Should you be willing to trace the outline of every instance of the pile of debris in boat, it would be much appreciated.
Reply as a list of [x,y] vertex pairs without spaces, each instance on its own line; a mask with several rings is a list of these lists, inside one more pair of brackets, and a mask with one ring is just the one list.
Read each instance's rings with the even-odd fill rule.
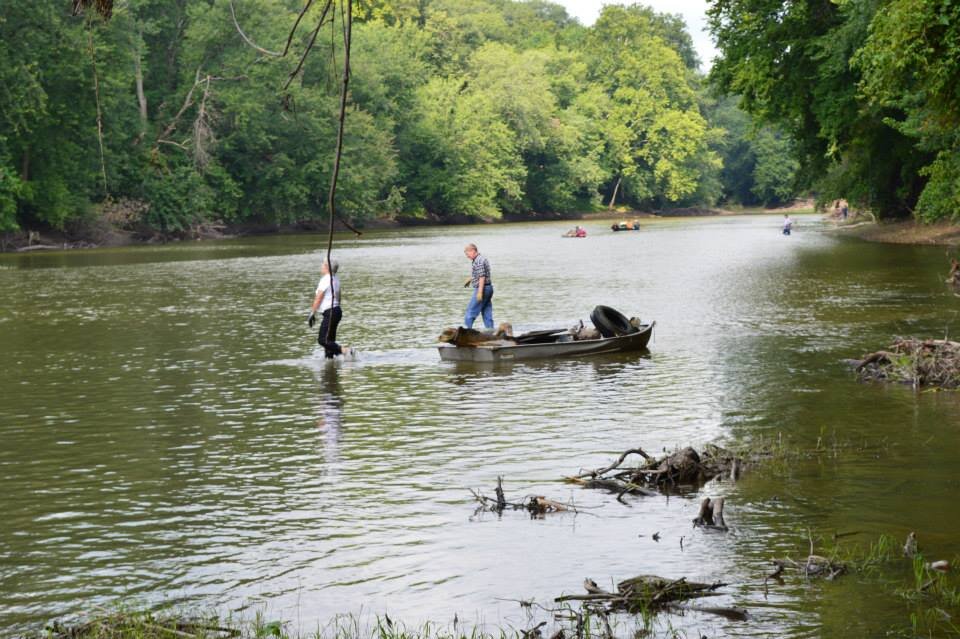
[[861,381],[880,381],[910,384],[915,387],[927,386],[951,389],[960,388],[960,342],[943,339],[932,339],[924,340],[908,338],[899,338],[887,349],[868,354],[861,359],[851,361],[858,377]]
[[589,356],[593,355],[644,351],[652,336],[655,321],[644,325],[637,317],[629,319],[614,309],[604,306],[597,306],[591,314],[592,327],[584,325],[582,321],[573,327],[530,331],[516,336],[509,324],[501,324],[496,331],[482,332],[463,327],[446,328],[437,340],[445,343],[438,346],[441,359],[449,361],[487,362],[516,361],[534,359]]

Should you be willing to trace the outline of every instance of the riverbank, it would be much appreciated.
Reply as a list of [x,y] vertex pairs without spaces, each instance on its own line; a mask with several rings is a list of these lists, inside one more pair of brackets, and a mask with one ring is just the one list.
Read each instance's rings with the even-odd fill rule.
[[[329,227],[323,221],[306,221],[287,225],[265,224],[203,224],[176,232],[164,233],[157,231],[134,231],[116,228],[104,223],[84,225],[65,230],[17,231],[0,234],[0,252],[34,252],[163,244],[184,241],[211,241],[246,236],[284,235],[325,232]],[[366,230],[375,230],[425,226],[455,226],[473,224],[503,224],[542,221],[625,220],[675,217],[701,217],[814,212],[812,200],[799,200],[789,205],[775,208],[715,207],[694,207],[662,209],[651,211],[625,209],[589,211],[572,214],[507,216],[502,219],[480,219],[464,216],[443,219],[402,217],[394,218],[375,218],[364,222],[360,229],[338,222],[336,230],[361,233]]]
[[960,245],[960,225],[948,222],[941,222],[933,224],[924,224],[911,220],[898,222],[876,223],[869,221],[854,221],[848,224],[841,224],[836,226],[835,231],[840,234],[870,242],[897,244],[929,245],[955,246]]

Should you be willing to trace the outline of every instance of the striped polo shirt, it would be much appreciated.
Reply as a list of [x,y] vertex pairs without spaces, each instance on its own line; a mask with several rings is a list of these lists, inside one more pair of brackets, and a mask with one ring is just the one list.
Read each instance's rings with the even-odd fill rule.
[[485,280],[485,284],[492,284],[491,277],[491,270],[489,262],[484,256],[479,254],[472,260],[471,279],[471,285],[475,288],[478,286],[479,278],[484,276]]

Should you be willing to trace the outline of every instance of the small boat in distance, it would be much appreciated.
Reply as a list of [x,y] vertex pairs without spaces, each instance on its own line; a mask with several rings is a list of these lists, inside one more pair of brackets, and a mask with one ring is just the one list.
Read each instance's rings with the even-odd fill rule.
[[611,225],[611,229],[615,232],[620,231],[640,231],[640,224],[638,220],[634,220],[629,223],[625,221],[617,222]]

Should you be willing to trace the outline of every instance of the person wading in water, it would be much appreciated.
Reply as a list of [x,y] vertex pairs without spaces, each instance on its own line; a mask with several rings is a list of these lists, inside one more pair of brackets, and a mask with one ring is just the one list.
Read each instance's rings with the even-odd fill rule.
[[324,349],[326,358],[330,359],[337,355],[349,355],[352,350],[348,347],[341,347],[336,341],[337,328],[342,318],[342,310],[340,304],[340,282],[336,274],[339,268],[339,263],[335,259],[329,264],[325,258],[321,267],[323,275],[317,287],[314,301],[307,319],[308,325],[312,329],[316,321],[316,312],[320,311],[322,319],[317,340]]

